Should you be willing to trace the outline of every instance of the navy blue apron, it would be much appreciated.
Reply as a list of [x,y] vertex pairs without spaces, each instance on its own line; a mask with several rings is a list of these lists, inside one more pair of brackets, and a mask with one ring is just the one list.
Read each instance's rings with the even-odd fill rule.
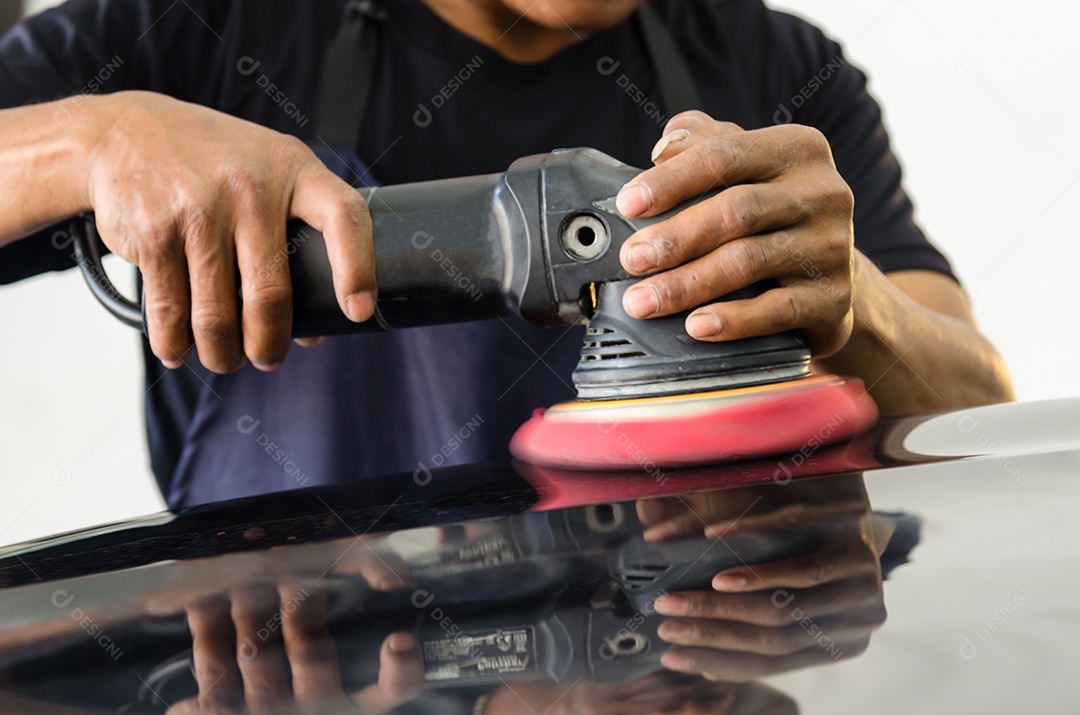
[[[265,374],[249,366],[231,375],[202,374],[206,385],[199,395],[167,497],[170,508],[399,472],[423,485],[437,467],[507,458],[509,438],[534,408],[574,398],[570,376],[580,353],[583,328],[541,329],[519,320],[499,320],[331,338],[313,349],[293,349],[281,369]],[[378,184],[352,149],[357,146],[376,55],[380,12],[370,0],[351,0],[324,62],[314,149],[331,169],[358,187]],[[648,4],[637,14],[668,112],[701,106],[690,75],[670,36]]]

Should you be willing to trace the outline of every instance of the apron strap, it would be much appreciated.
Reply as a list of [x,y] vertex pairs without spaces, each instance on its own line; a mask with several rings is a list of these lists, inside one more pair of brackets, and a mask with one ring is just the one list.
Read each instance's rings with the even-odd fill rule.
[[[315,136],[330,145],[357,150],[378,56],[379,26],[386,13],[376,0],[348,0],[345,5],[341,26],[329,45],[323,63],[315,119]],[[667,117],[690,109],[701,109],[703,105],[687,63],[674,38],[651,2],[647,0],[634,17],[644,38],[646,49],[658,84],[662,107]]]
[[647,51],[657,82],[665,115],[669,117],[684,111],[703,108],[703,104],[688,65],[674,38],[650,0],[641,6],[635,17],[644,38]]
[[385,17],[385,11],[373,0],[348,0],[345,5],[340,28],[330,43],[323,61],[315,120],[315,136],[331,146],[347,147],[355,151],[358,145],[374,74],[380,37],[377,24]]

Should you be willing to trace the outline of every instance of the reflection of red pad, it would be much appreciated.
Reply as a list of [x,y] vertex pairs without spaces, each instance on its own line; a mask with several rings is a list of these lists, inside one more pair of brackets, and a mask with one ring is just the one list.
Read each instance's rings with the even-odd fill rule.
[[600,470],[692,466],[807,450],[847,438],[867,429],[877,421],[877,409],[860,380],[816,375],[797,381],[703,394],[606,402],[567,402],[536,412],[514,435],[509,448],[515,457],[535,464]]

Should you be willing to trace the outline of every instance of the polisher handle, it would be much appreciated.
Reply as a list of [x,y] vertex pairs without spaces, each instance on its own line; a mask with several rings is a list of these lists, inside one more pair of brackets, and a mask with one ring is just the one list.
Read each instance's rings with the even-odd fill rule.
[[[518,159],[505,173],[363,189],[372,217],[379,298],[375,320],[359,325],[347,320],[337,305],[323,234],[298,221],[290,222],[281,258],[264,269],[273,271],[287,261],[293,286],[295,338],[518,316],[538,324],[575,324],[590,314],[589,285],[628,278],[618,261],[619,246],[637,230],[666,216],[630,221],[617,212],[614,199],[620,187],[640,172],[593,149],[571,149]],[[72,226],[78,262],[97,299],[123,323],[145,327],[142,303],[125,299],[110,281],[101,264],[101,248],[92,217],[82,217]]]

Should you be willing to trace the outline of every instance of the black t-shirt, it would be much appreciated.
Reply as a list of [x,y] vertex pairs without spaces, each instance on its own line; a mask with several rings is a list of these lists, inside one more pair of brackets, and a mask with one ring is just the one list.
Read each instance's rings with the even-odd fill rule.
[[[631,164],[644,167],[666,118],[657,102],[659,91],[637,26],[631,21],[589,38],[539,65],[516,65],[446,25],[418,0],[387,1],[370,100],[358,152],[382,184],[502,171],[517,157],[568,146],[592,146]],[[66,106],[77,106],[79,93],[145,89],[206,105],[315,142],[313,120],[322,56],[339,23],[344,0],[184,0],[74,0],[22,23],[0,41],[0,107],[71,97]],[[855,245],[885,271],[925,269],[952,275],[948,263],[917,228],[875,101],[866,92],[866,76],[845,61],[838,45],[801,19],[766,9],[760,0],[664,0],[655,4],[688,62],[707,113],[750,129],[788,121],[819,127],[831,143],[838,168],[855,195]],[[166,488],[191,432],[195,402],[205,376],[181,372],[160,383],[148,395],[151,449],[158,480]],[[73,265],[69,251],[54,248],[45,232],[0,249],[0,283]],[[157,383],[161,367],[149,358],[150,380]],[[403,458],[386,462],[393,469],[412,462]],[[555,373],[572,366],[572,359],[555,366]],[[521,355],[527,366],[539,352]]]

